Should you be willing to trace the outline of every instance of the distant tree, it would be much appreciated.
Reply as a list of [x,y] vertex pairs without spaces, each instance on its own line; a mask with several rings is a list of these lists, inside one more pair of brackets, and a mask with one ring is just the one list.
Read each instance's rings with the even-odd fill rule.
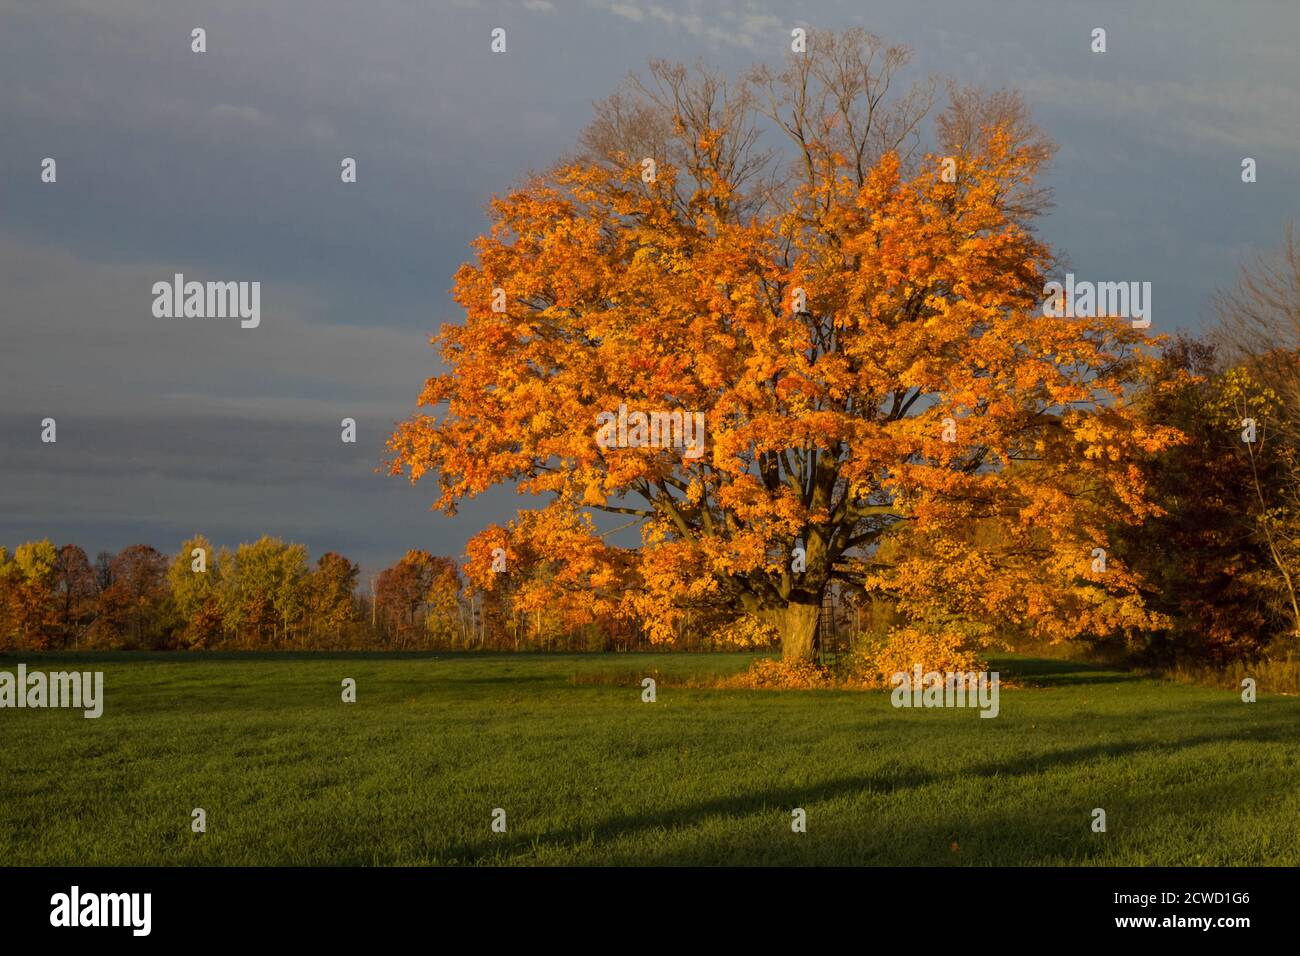
[[0,649],[19,648],[21,640],[18,624],[18,612],[19,588],[23,579],[22,572],[7,549],[0,545]]
[[11,597],[14,630],[18,646],[31,650],[45,650],[57,645],[60,634],[58,597],[55,592],[56,569],[58,561],[58,551],[48,539],[23,543],[15,549],[13,560],[16,576]]
[[167,557],[151,546],[138,544],[123,549],[112,558],[108,570],[111,583],[98,595],[95,622],[91,632],[96,642],[113,646],[125,645],[143,648],[159,648],[168,646],[178,623],[167,580]]
[[455,562],[445,557],[434,557],[435,566],[432,583],[429,590],[425,615],[426,632],[438,644],[454,642],[461,631],[462,611],[461,597],[462,585],[460,574]]
[[14,560],[19,569],[28,580],[51,582],[58,562],[58,551],[47,538],[39,541],[27,542],[18,546],[14,554]]
[[218,556],[223,578],[219,583],[223,615],[239,632],[243,641],[253,646],[275,645],[281,637],[290,641],[294,629],[301,624],[307,600],[307,552],[304,546],[285,542],[278,538],[264,536],[254,542],[240,544],[232,556],[225,550]]
[[311,636],[326,634],[337,639],[357,617],[355,592],[359,576],[359,567],[339,553],[330,551],[320,556],[308,576],[307,587],[307,614]]
[[113,553],[106,551],[101,551],[97,554],[94,564],[95,585],[97,592],[102,593],[112,584],[112,567]]
[[379,573],[376,588],[377,612],[382,625],[399,646],[408,646],[426,630],[441,630],[441,625],[436,622],[430,627],[430,615],[450,615],[454,596],[459,589],[459,578],[454,562],[422,550],[410,550],[395,564]]
[[[219,555],[205,536],[197,535],[182,543],[179,553],[174,557],[168,570],[168,578],[176,608],[183,622],[180,640],[185,646],[196,649],[211,647],[221,643],[225,629],[220,600],[221,562]],[[202,550],[204,571],[195,571],[195,550]]]
[[54,569],[54,589],[58,605],[58,624],[61,634],[61,644],[77,646],[93,621],[95,605],[98,594],[95,575],[85,552],[81,547],[69,544],[61,547],[57,553]]

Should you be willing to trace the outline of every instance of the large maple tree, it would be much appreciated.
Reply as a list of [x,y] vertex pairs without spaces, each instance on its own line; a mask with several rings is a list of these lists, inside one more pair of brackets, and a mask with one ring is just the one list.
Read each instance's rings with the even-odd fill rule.
[[[390,439],[392,473],[436,477],[442,511],[501,482],[546,501],[471,541],[469,575],[490,588],[494,556],[547,561],[515,599],[565,606],[576,616],[628,615],[666,641],[685,608],[707,606],[756,615],[778,627],[787,660],[813,655],[821,601],[833,582],[889,597],[908,627],[959,642],[979,641],[1007,620],[1054,639],[1152,625],[1130,574],[1116,562],[1096,564],[1110,529],[1151,513],[1137,459],[1178,439],[1173,430],[1142,424],[1126,398],[1145,361],[1141,332],[1122,319],[1045,317],[1042,292],[1056,265],[1030,224],[1047,199],[1036,178],[1053,151],[1015,95],[949,87],[947,107],[933,116],[930,84],[895,92],[909,53],[860,31],[816,35],[778,71],[760,69],[737,81],[663,62],[603,104],[570,158],[490,202],[492,225],[454,279],[465,322],[444,325],[435,340],[447,369],[427,380],[416,413]],[[600,441],[602,416],[620,409],[704,414],[704,454],[668,444]],[[618,513],[642,529],[639,548],[612,547],[590,515]]]

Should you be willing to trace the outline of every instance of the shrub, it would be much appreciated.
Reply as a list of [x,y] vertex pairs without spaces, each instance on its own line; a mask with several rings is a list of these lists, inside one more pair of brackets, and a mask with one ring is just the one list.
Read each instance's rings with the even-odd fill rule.
[[787,662],[779,659],[763,658],[753,662],[747,671],[720,682],[720,686],[748,689],[809,689],[830,687],[834,683],[829,673],[812,662],[804,661]]
[[886,636],[863,634],[855,643],[846,667],[848,680],[870,687],[889,687],[891,675],[900,672],[911,672],[918,663],[924,672],[979,671],[987,668],[979,651],[960,635],[944,634],[911,626],[892,628]]

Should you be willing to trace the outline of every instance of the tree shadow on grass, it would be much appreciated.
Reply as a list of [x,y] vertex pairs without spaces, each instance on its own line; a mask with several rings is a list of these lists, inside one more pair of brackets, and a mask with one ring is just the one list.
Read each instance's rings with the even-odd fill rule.
[[1002,677],[1027,686],[1037,687],[1070,686],[1089,684],[1129,683],[1146,679],[1142,675],[1088,663],[1047,658],[994,658],[989,663],[990,669],[998,670]]
[[[569,828],[540,834],[505,835],[464,845],[448,854],[452,861],[466,863],[523,855],[540,844],[563,849],[589,844],[602,844],[656,830],[681,830],[714,818],[750,817],[779,810],[788,814],[792,808],[859,794],[900,794],[955,777],[1013,779],[1088,763],[1100,759],[1114,759],[1146,752],[1173,752],[1209,744],[1296,740],[1294,723],[1283,719],[1272,722],[1248,741],[1230,733],[1203,734],[1164,743],[1152,741],[1115,741],[1054,751],[1009,763],[995,763],[940,773],[911,768],[896,772],[843,777],[804,787],[777,788],[703,801],[689,806],[613,817],[594,826]],[[643,862],[665,863],[690,862],[657,855]]]
[[[1002,713],[1019,721],[1031,719],[1049,735],[1054,728],[1069,727],[1085,719],[1100,732],[1126,732],[1138,725],[1164,732],[1163,723],[1176,723],[1186,726],[1190,719],[1214,726],[1218,732],[1214,739],[1219,742],[1246,739],[1265,742],[1285,741],[1300,745],[1300,700],[1276,696],[1250,705],[1242,704],[1232,692],[1226,692],[1221,700],[1197,700],[1193,707],[1152,709],[1099,713],[1089,710],[1075,712],[1035,715],[1031,718],[1010,710],[1003,704]],[[1145,746],[1161,746],[1161,740],[1132,741]]]
[[[1295,865],[1294,825],[1268,849],[1255,840],[1239,840],[1227,845],[1220,837],[1205,839],[1206,822],[1250,804],[1260,805],[1261,795],[1237,782],[1189,786],[1176,807],[1167,806],[1154,798],[1100,790],[1094,795],[1074,790],[1050,794],[1032,805],[993,811],[981,808],[947,813],[939,818],[898,820],[898,816],[852,819],[841,813],[827,819],[809,802],[808,833],[791,833],[787,812],[730,832],[702,829],[662,850],[639,853],[636,848],[612,849],[601,862],[611,865],[708,866],[850,866],[907,867],[1144,865],[1195,866]],[[1107,810],[1107,832],[1092,831],[1092,809],[1099,803]]]

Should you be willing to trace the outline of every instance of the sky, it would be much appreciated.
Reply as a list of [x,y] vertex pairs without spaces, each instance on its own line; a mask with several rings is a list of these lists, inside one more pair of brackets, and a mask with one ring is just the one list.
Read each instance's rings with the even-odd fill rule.
[[[732,75],[755,63],[779,64],[793,29],[861,26],[916,53],[907,78],[936,75],[1022,92],[1035,120],[1061,147],[1046,178],[1057,204],[1039,230],[1082,279],[1152,282],[1153,332],[1197,331],[1210,319],[1209,297],[1255,254],[1277,248],[1300,203],[1300,4],[1285,2],[962,0],[891,2],[521,0],[483,3],[313,0],[0,0],[0,546],[46,537],[96,552],[147,542],[170,554],[196,531],[227,547],[268,533],[351,557],[373,573],[413,547],[458,557],[471,534],[536,502],[502,488],[467,503],[454,518],[428,510],[435,490],[383,474],[384,444],[395,423],[411,414],[424,379],[442,369],[428,339],[441,323],[462,321],[448,289],[486,220],[486,201],[571,148],[599,100],[652,58],[700,61]],[[190,279],[261,282],[261,322],[154,317],[152,286],[178,273]],[[341,158],[357,159],[357,183],[340,182]],[[341,418],[357,421],[357,443],[340,442]],[[1256,159],[1257,182],[1241,182],[1242,158]],[[41,182],[43,158],[56,159],[57,182]],[[206,30],[207,52],[191,52],[193,28]],[[1107,52],[1090,51],[1095,27],[1106,29]],[[506,30],[506,53],[491,52],[491,31]],[[57,442],[41,442],[44,418],[56,419]]]

